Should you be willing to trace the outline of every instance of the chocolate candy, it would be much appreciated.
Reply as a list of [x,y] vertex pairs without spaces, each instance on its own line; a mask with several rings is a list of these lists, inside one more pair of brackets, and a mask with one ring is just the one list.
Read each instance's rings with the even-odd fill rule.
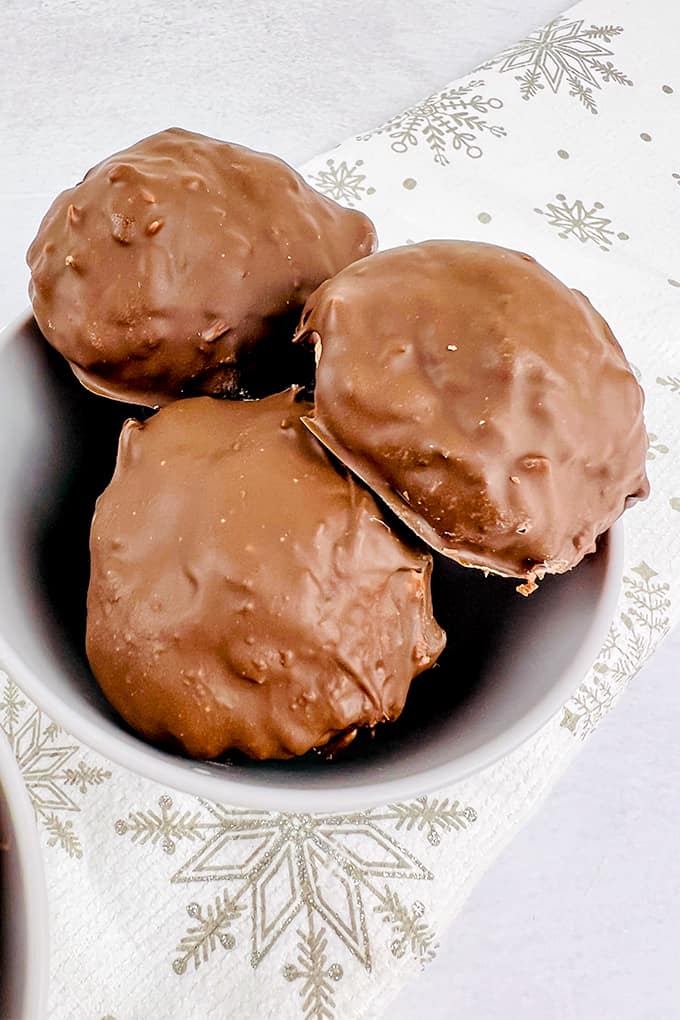
[[335,463],[299,421],[312,408],[289,391],[253,403],[198,398],[175,402],[143,423],[130,419],[123,428],[114,478],[99,500],[91,529],[91,579],[88,597],[87,650],[92,668],[109,701],[136,731],[153,742],[175,741],[192,757],[211,758],[235,748],[255,758],[287,758],[334,741],[347,742],[358,728],[398,717],[413,677],[434,663],[446,640],[432,615],[430,591],[431,556],[408,545],[365,488]]
[[463,241],[431,241],[380,253],[350,266],[320,287],[308,300],[296,339],[315,345],[318,365],[314,412],[304,420],[316,436],[348,467],[363,480],[429,545],[462,564],[525,580],[519,590],[527,595],[542,575],[566,571],[595,549],[597,539],[632,502],[648,495],[645,465],[647,438],[642,417],[643,393],[608,325],[583,295],[566,287],[528,255],[490,245]]
[[47,340],[65,356],[84,385],[110,397],[153,406],[187,395],[206,393],[218,396],[261,395],[300,381],[304,368],[289,341],[305,300],[320,283],[351,262],[372,252],[376,241],[373,225],[361,212],[343,208],[310,188],[294,170],[275,157],[178,129],[169,129],[139,142],[95,166],[78,185],[60,195],[48,211],[26,256],[31,270],[30,294],[36,319]]

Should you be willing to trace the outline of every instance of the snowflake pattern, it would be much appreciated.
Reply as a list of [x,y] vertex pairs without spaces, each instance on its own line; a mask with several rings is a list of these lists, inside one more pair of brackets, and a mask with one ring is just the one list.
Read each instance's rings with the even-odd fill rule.
[[636,675],[656,645],[669,629],[669,583],[659,580],[657,573],[644,560],[624,577],[624,597],[628,604],[611,627],[607,638],[590,675],[563,709],[561,726],[584,739],[592,732],[618,699],[629,680]]
[[[226,810],[178,795],[166,796],[135,780],[131,790],[152,790],[132,800],[123,771],[115,769],[118,785],[67,735],[34,708],[0,670],[0,723],[8,732],[53,861],[82,857],[83,810],[108,807],[102,822],[110,827],[121,816],[111,837],[120,849],[120,865],[129,868],[135,855],[159,866],[147,874],[149,884],[165,883],[184,919],[164,928],[156,908],[138,907],[138,937],[150,953],[161,937],[168,980],[180,987],[211,974],[230,986],[231,966],[240,954],[256,985],[278,983],[282,1014],[298,1009],[305,1020],[333,1020],[341,1008],[336,1002],[358,974],[374,969],[373,980],[388,983],[380,956],[428,962],[436,953],[436,934],[428,906],[447,870],[447,856],[427,850],[440,844],[453,851],[459,839],[475,838],[474,810],[435,797],[345,817],[309,820],[305,815],[274,816]],[[494,92],[529,114],[543,102],[547,110],[571,108],[576,120],[597,124],[613,111],[612,100],[633,98],[632,82],[618,67],[635,74],[621,52],[621,26],[588,26],[573,14],[558,19],[484,66],[498,70],[474,75],[487,81],[445,90],[386,123],[378,132],[395,180],[411,172],[414,158],[431,163],[433,175],[446,179],[445,165],[479,157],[510,148],[494,140],[513,130],[512,114]],[[672,547],[657,559],[645,552],[656,571],[638,556],[627,565],[622,604],[591,673],[561,711],[564,745],[590,735],[669,628]],[[541,234],[549,240],[554,229],[576,252],[620,250],[628,235],[615,232],[628,215],[610,192],[580,190],[576,145],[567,132],[558,140],[573,152],[571,162],[554,164],[568,175],[536,194]],[[680,398],[680,366],[650,346],[637,352],[655,383],[648,396],[661,405],[653,423],[673,449],[651,433],[651,468],[672,475],[676,451],[672,415]],[[355,144],[321,160],[313,181],[322,193],[363,208],[381,179],[370,158],[371,146]],[[680,532],[680,488],[670,479],[672,487],[657,496],[657,526],[646,536],[650,549]],[[660,182],[670,205],[680,197],[680,165],[659,166]],[[680,295],[680,269],[669,256],[659,282],[672,288],[659,302],[669,304]],[[110,1009],[122,1019],[117,966],[110,966],[113,992]],[[644,116],[655,123],[652,90],[660,83],[651,75]],[[95,800],[99,783],[125,801]],[[477,832],[479,863],[486,864],[485,835]],[[600,162],[606,162],[610,130],[601,134]],[[642,515],[627,526],[638,537],[645,529]],[[628,125],[632,142],[646,122]],[[635,42],[635,28],[628,24],[623,39]],[[203,993],[199,983],[193,989],[198,1009]],[[424,173],[415,198],[428,186]],[[654,159],[654,146],[646,146],[645,158]],[[498,825],[509,817],[502,804]],[[540,135],[541,123],[526,126]],[[486,207],[497,217],[492,197]],[[398,858],[403,843],[411,853]]]
[[568,21],[564,16],[559,16],[480,67],[481,71],[496,67],[500,73],[519,71],[524,72],[513,77],[519,82],[522,99],[529,100],[545,89],[546,84],[553,93],[558,93],[563,83],[567,83],[570,96],[575,97],[591,114],[599,113],[593,89],[601,89],[603,84],[633,85],[632,80],[605,58],[615,55],[609,45],[624,31],[620,25],[586,26],[583,20]]
[[363,199],[364,195],[370,196],[375,193],[375,188],[365,185],[366,175],[361,169],[364,165],[363,160],[358,159],[351,165],[344,159],[338,164],[331,158],[326,161],[326,167],[320,170],[315,174],[310,175],[309,180],[317,190],[339,202],[352,206]]
[[337,963],[328,964],[326,952],[328,944],[325,929],[315,930],[314,911],[308,906],[306,910],[307,929],[297,928],[296,933],[298,938],[296,963],[284,965],[283,976],[290,982],[300,981],[299,996],[305,1020],[333,1020],[335,1013],[335,1002],[333,994],[333,983],[342,979],[344,973],[343,968]]
[[469,157],[475,159],[483,156],[483,150],[478,143],[480,134],[487,133],[494,137],[506,136],[505,128],[497,124],[490,124],[486,115],[503,107],[502,101],[496,97],[485,98],[479,90],[485,87],[484,80],[473,80],[459,86],[450,87],[435,93],[422,102],[391,119],[379,128],[365,135],[359,136],[357,140],[365,141],[376,135],[387,134],[391,140],[391,148],[395,153],[403,154],[418,146],[421,140],[427,144],[437,165],[445,165],[450,162],[449,151],[465,153]]
[[575,238],[582,243],[594,242],[602,251],[609,252],[616,238],[622,241],[629,240],[629,235],[624,232],[616,233],[611,227],[612,221],[603,214],[604,205],[598,201],[589,206],[579,199],[570,203],[564,194],[558,193],[555,197],[557,201],[546,203],[546,209],[537,208],[533,209],[538,215],[546,216],[546,223],[558,230],[558,236],[563,239]]
[[111,778],[111,772],[97,764],[92,764],[80,747],[31,703],[4,671],[0,670],[0,723],[6,733],[20,769],[38,821],[47,834],[47,846],[52,847],[58,846],[71,857],[79,859],[83,854],[80,838],[74,828],[72,815],[80,811],[77,801],[78,796],[85,796],[89,790]]
[[647,454],[647,460],[655,460],[660,455],[664,455],[669,453],[669,447],[661,441],[655,433],[648,432],[648,436],[649,444]]
[[656,380],[657,384],[668,388],[671,393],[680,394],[680,376],[673,376],[669,375],[664,377],[657,377]]
[[423,903],[405,904],[394,886],[405,880],[432,881],[432,873],[397,837],[401,830],[420,832],[432,846],[440,843],[442,835],[464,830],[476,820],[475,811],[447,798],[420,798],[416,801],[345,815],[318,815],[256,812],[230,809],[203,801],[195,801],[196,809],[180,810],[166,794],[152,809],[132,811],[114,824],[116,832],[138,845],[155,847],[172,856],[182,842],[191,847],[190,855],[170,879],[174,884],[215,883],[219,891],[205,906],[193,901],[186,909],[191,921],[177,945],[172,967],[180,975],[207,962],[218,950],[232,950],[236,945],[235,931],[248,918],[251,966],[256,969],[288,928],[296,924],[296,959],[285,966],[282,974],[289,982],[299,982],[300,1003],[306,1020],[332,1020],[334,1013],[333,985],[343,977],[343,966],[328,954],[331,941],[370,972],[372,959],[367,910],[380,917],[389,930],[390,950],[396,958],[408,952],[423,965],[436,955],[435,933],[426,920]]

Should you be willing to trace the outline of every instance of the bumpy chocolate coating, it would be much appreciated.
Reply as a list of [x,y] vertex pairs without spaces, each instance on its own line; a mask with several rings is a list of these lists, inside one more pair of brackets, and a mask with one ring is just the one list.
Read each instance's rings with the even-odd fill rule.
[[91,532],[91,579],[88,597],[87,651],[94,673],[109,700],[133,728],[152,741],[176,740],[192,757],[211,758],[236,748],[255,758],[286,758],[400,715],[412,678],[434,662],[446,640],[432,615],[430,591],[431,556],[412,548],[393,531],[371,494],[332,460],[299,421],[312,408],[289,391],[253,403],[198,398],[172,403],[143,424],[131,419],[123,426],[115,475],[97,505]]
[[608,325],[582,294],[566,287],[528,255],[486,244],[458,241],[431,241],[379,253],[346,269],[316,290],[306,305],[297,340],[315,343],[318,362],[314,412],[307,422],[311,430],[427,543],[460,563],[526,580],[519,590],[527,594],[545,572],[565,572],[595,548],[596,540],[631,502],[648,494],[645,466],[647,439],[642,416],[643,393]]
[[373,225],[361,212],[345,209],[311,189],[297,173],[276,157],[174,128],[143,140],[92,168],[81,183],[56,198],[26,255],[31,271],[30,294],[36,319],[46,339],[68,359],[79,378],[89,388],[115,398],[153,406],[188,394],[236,396],[245,392],[260,394],[300,381],[290,339],[305,300],[320,283],[351,262],[372,252],[376,241]]

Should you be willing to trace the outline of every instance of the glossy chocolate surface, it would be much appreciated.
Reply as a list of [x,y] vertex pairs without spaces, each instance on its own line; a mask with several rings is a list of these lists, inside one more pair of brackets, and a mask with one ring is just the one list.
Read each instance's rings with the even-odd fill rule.
[[645,461],[648,442],[643,420],[643,393],[608,325],[583,295],[568,288],[528,255],[487,244],[461,241],[430,241],[379,253],[352,265],[321,286],[308,300],[296,339],[315,346],[318,363],[314,412],[304,420],[317,437],[373,490],[429,545],[460,563],[526,580],[519,590],[529,593],[543,573],[567,571],[595,548],[596,540],[632,502],[648,494]]
[[345,209],[315,191],[291,168],[276,157],[175,128],[155,134],[110,157],[90,170],[81,183],[59,195],[48,211],[26,256],[31,270],[30,294],[36,319],[46,339],[67,358],[83,383],[98,393],[148,406],[161,405],[179,397],[205,393],[218,396],[261,395],[301,381],[306,369],[290,341],[304,301],[318,285],[351,262],[372,252],[376,242],[374,227],[361,212]]
[[335,463],[299,421],[312,408],[292,390],[255,402],[197,398],[173,403],[143,423],[130,419],[123,427],[114,477],[98,502],[91,533],[91,578],[88,599],[87,650],[92,668],[109,700],[133,728],[151,741],[175,741],[192,757],[214,758],[233,748],[257,758],[285,758],[352,736],[357,727],[370,727],[400,715],[412,678],[434,663],[446,640],[432,615],[430,587],[431,555],[404,542],[365,487]]

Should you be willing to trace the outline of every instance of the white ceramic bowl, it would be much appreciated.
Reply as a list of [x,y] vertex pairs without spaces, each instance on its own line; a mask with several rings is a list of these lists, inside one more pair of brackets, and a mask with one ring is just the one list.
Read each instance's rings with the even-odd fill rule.
[[48,916],[43,863],[33,810],[11,748],[0,729],[0,832],[7,843],[7,849],[0,852],[0,1017],[16,1020],[41,1020],[46,1014],[48,979]]
[[622,526],[618,523],[601,542],[599,552],[567,575],[547,579],[529,600],[515,594],[513,582],[494,579],[439,559],[434,578],[435,610],[450,639],[439,665],[416,680],[402,720],[380,729],[374,739],[359,739],[332,763],[314,759],[282,763],[239,762],[232,764],[194,762],[149,745],[130,732],[104,700],[90,672],[83,652],[89,525],[95,498],[108,482],[114,465],[119,428],[131,408],[91,395],[78,384],[66,364],[43,341],[27,315],[0,336],[0,658],[32,699],[65,729],[112,760],[165,785],[211,799],[246,807],[313,811],[355,808],[419,795],[480,770],[518,746],[550,718],[577,687],[605,637],[620,584],[622,569]]

